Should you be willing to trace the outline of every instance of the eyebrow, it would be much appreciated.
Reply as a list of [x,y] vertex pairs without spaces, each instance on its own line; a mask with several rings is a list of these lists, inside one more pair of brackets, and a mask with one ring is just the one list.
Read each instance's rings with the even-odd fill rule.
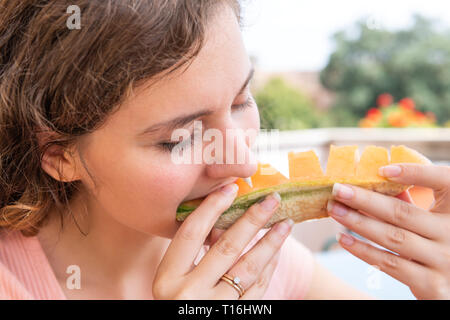
[[[190,123],[194,120],[200,117],[212,114],[215,110],[207,109],[203,110],[187,115],[183,115],[167,121],[152,125],[144,130],[137,135],[142,136],[154,133],[159,130],[163,128],[166,130],[171,131],[175,129],[186,125]],[[235,95],[237,96],[243,93],[246,88],[254,75],[254,67],[251,68],[247,77],[238,93]]]

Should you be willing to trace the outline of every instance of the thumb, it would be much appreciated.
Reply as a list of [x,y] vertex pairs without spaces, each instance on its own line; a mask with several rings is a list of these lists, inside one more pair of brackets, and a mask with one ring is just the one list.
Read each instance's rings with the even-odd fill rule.
[[450,166],[427,165],[404,163],[400,163],[398,164],[385,166],[380,168],[379,174],[386,177],[391,181],[407,185],[415,185],[433,189],[435,201],[430,211],[444,213],[450,213]]

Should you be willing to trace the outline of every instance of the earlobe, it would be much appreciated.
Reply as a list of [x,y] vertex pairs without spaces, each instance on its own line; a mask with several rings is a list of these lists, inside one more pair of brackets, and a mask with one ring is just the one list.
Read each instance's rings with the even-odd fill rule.
[[53,145],[48,148],[45,152],[42,158],[41,166],[44,171],[51,176],[56,180],[63,182],[70,182],[75,181],[80,179],[77,171],[76,160],[71,153],[63,149],[63,147],[57,145]]

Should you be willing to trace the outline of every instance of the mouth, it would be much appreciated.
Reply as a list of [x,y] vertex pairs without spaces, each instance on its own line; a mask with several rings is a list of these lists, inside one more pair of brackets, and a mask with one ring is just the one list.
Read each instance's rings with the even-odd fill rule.
[[194,198],[187,198],[182,201],[189,201],[195,199],[203,198],[205,197],[211,193],[223,187],[224,186],[237,181],[239,179],[236,177],[234,177],[226,181],[215,184],[207,193],[201,195]]
[[208,194],[213,192],[219,189],[224,186],[232,183],[238,180],[238,178],[232,178],[234,179],[221,183],[220,183],[215,187],[213,187],[213,188]]

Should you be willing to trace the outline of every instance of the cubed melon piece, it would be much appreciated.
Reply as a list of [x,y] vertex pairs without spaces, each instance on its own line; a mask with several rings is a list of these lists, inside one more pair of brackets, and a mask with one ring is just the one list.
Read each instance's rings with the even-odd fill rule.
[[356,169],[359,159],[358,146],[354,145],[350,146],[337,146],[331,145],[326,169],[326,176],[330,178],[354,178],[356,174]]
[[301,152],[288,152],[289,170],[289,178],[297,180],[311,180],[316,178],[320,178],[324,177],[324,174],[320,164],[319,158],[313,150]]
[[414,150],[403,145],[398,145],[400,146],[391,146],[391,147],[390,151],[391,155],[390,163],[412,163],[427,164],[431,164],[431,161],[429,160],[424,156],[415,150]]
[[288,178],[286,177],[273,167],[270,164],[258,163],[258,168],[255,174],[251,178],[252,183],[253,187],[250,187],[243,179],[239,179],[235,182],[239,187],[238,196],[261,189],[284,183],[288,181]]
[[382,166],[389,165],[389,155],[388,150],[382,147],[372,146],[367,146],[364,150],[359,161],[356,172],[356,176],[358,179],[370,181],[386,181],[386,178],[382,177],[378,174],[378,169]]

